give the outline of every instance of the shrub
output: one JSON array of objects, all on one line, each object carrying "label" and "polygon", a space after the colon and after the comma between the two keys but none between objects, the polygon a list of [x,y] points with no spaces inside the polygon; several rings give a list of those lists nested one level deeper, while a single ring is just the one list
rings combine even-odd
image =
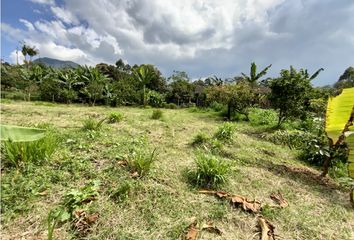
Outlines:
[{"label": "shrub", "polygon": [[150,90],[147,95],[148,104],[153,107],[163,107],[165,104],[165,100],[163,95],[155,91],[151,90]]},{"label": "shrub", "polygon": [[274,143],[288,146],[291,150],[292,148],[299,149],[303,147],[304,147],[305,143],[311,141],[311,140],[314,136],[310,133],[306,132],[297,130],[278,130],[273,133],[268,135],[263,136],[265,139]]},{"label": "shrub", "polygon": [[105,118],[99,121],[96,120],[91,117],[88,118],[84,120],[83,121],[83,125],[82,129],[86,131],[97,131],[101,129],[104,121],[107,119]]},{"label": "shrub", "polygon": [[108,123],[116,123],[122,121],[124,116],[123,115],[122,113],[118,112],[111,112],[108,117]]},{"label": "shrub", "polygon": [[249,117],[251,124],[256,125],[276,125],[277,123],[277,114],[275,110],[269,109],[251,108],[249,113]]},{"label": "shrub", "polygon": [[234,124],[230,123],[223,123],[218,129],[214,136],[217,139],[221,141],[231,141],[233,137],[234,131],[235,133],[235,128]]},{"label": "shrub", "polygon": [[202,153],[198,153],[196,157],[195,161],[197,168],[194,172],[191,172],[190,177],[191,182],[195,184],[200,187],[215,188],[223,184],[227,181],[227,175],[229,171],[229,164],[228,164],[214,156]]},{"label": "shrub", "polygon": [[178,107],[176,104],[172,103],[167,103],[169,104],[165,104],[164,107],[168,109],[177,109]]},{"label": "shrub", "polygon": [[152,167],[153,162],[157,159],[156,158],[155,149],[151,152],[147,150],[142,148],[143,149],[137,149],[129,155],[127,162],[128,162],[128,166],[131,172],[133,173],[137,172],[139,177],[142,177],[148,174]]},{"label": "shrub", "polygon": [[207,134],[201,132],[196,135],[194,137],[192,141],[192,145],[196,146],[197,145],[206,144],[208,142],[209,138],[207,135]]},{"label": "shrub", "polygon": [[163,115],[163,113],[160,109],[157,109],[153,110],[151,118],[154,119],[161,119]]},{"label": "shrub", "polygon": [[223,110],[225,107],[224,105],[215,101],[214,101],[210,104],[210,108],[214,110],[215,112],[219,112]]},{"label": "shrub", "polygon": [[41,139],[36,141],[26,142],[20,142],[4,141],[2,147],[2,155],[4,156],[3,160],[5,164],[13,165],[14,166],[19,167],[23,164],[28,163],[40,164],[50,159],[56,148],[58,143],[56,138],[53,133],[48,133],[45,137]]}]

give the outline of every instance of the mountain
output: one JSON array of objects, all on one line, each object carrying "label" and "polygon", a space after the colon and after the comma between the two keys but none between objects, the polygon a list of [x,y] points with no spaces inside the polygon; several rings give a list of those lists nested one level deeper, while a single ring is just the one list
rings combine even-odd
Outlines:
[{"label": "mountain", "polygon": [[41,63],[54,68],[58,68],[71,67],[75,68],[79,66],[80,65],[76,63],[71,61],[64,61],[56,59],[49,58],[47,57],[42,57],[44,58],[39,58],[33,61],[35,63]]}]

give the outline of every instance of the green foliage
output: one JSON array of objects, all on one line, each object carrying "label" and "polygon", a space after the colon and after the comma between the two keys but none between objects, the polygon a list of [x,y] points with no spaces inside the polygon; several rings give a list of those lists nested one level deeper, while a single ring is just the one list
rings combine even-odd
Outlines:
[{"label": "green foliage", "polygon": [[152,113],[152,114],[151,118],[154,119],[161,119],[163,115],[163,111],[159,109],[154,109]]},{"label": "green foliage", "polygon": [[223,123],[218,129],[214,135],[215,138],[221,141],[226,141],[224,142],[231,141],[232,141],[233,137],[234,134],[236,129],[234,124],[230,123]]},{"label": "green foliage", "polygon": [[193,137],[192,144],[192,145],[197,146],[197,145],[206,144],[209,140],[209,139],[208,135],[202,132],[199,133]]},{"label": "green foliage", "polygon": [[215,156],[207,154],[201,153],[197,153],[195,161],[196,167],[196,171],[191,171],[189,175],[190,181],[194,184],[200,187],[212,188],[216,188],[224,184],[227,180],[227,176],[229,172],[229,165],[225,161],[220,159]]},{"label": "green foliage", "polygon": [[258,73],[257,72],[257,67],[254,61],[253,63],[252,61],[250,70],[250,74],[248,77],[246,74],[242,73],[242,75],[246,81],[252,85],[252,86],[256,86],[257,85],[257,81],[262,77],[267,74],[267,72],[272,65],[273,64],[271,64]]},{"label": "green foliage", "polygon": [[52,133],[47,133],[44,137],[39,140],[24,142],[4,141],[2,145],[1,151],[3,156],[2,160],[4,164],[17,167],[21,167],[23,165],[30,163],[36,164],[38,165],[44,162],[49,160],[56,149],[58,142],[56,136]]},{"label": "green foliage", "polygon": [[215,112],[219,112],[223,110],[225,107],[224,105],[215,101],[214,101],[210,104],[210,108],[214,110]]},{"label": "green foliage", "polygon": [[128,198],[131,191],[132,191],[133,185],[130,181],[124,181],[119,185],[117,189],[112,190],[112,192],[110,196],[113,199],[117,201],[123,201]]},{"label": "green foliage", "polygon": [[164,106],[165,104],[164,96],[156,91],[150,90],[147,94],[147,101],[150,106],[154,107],[158,107],[160,108]]},{"label": "green foliage", "polygon": [[127,161],[128,163],[128,167],[132,173],[138,173],[138,177],[142,177],[148,174],[152,168],[154,161],[155,163],[156,157],[156,150],[155,148],[152,152],[146,147],[136,147],[130,151]]},{"label": "green foliage", "polygon": [[123,120],[124,116],[122,113],[118,112],[112,112],[108,115],[107,119],[108,117],[108,122],[110,123],[114,123],[121,122]]},{"label": "green foliage", "polygon": [[277,114],[274,110],[270,109],[251,108],[250,110],[249,117],[251,124],[258,126],[261,125],[267,125],[271,126],[276,125],[277,121]]},{"label": "green foliage", "polygon": [[319,70],[311,76],[308,74],[307,70],[301,69],[298,71],[291,66],[289,70],[281,70],[280,77],[269,80],[267,84],[271,91],[269,99],[274,109],[279,110],[278,121],[277,126],[280,126],[286,119],[293,118],[304,118],[309,110],[310,102],[313,92],[313,88],[311,84],[311,80],[315,78],[323,68]]},{"label": "green foliage", "polygon": [[98,121],[91,117],[90,117],[83,120],[83,125],[82,129],[86,131],[97,131],[101,130],[101,129],[106,118],[101,119],[103,120]]},{"label": "green foliage", "polygon": [[176,104],[172,103],[168,103],[164,105],[164,108],[171,109],[177,109],[178,107]]}]

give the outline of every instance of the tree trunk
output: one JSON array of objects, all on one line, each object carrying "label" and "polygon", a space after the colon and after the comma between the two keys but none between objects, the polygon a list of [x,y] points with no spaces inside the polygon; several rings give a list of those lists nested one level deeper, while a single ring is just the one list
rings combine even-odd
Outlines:
[{"label": "tree trunk", "polygon": [[143,105],[145,108],[146,104],[145,93],[145,84],[143,87]]},{"label": "tree trunk", "polygon": [[320,176],[321,177],[325,177],[328,173],[330,165],[332,159],[331,155],[330,157],[326,157],[326,158],[323,165],[323,170]]}]

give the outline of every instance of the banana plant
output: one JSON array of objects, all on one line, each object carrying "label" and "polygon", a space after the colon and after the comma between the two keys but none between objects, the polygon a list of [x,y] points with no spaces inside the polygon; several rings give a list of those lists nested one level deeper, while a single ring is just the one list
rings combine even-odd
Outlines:
[{"label": "banana plant", "polygon": [[[326,123],[325,127],[326,133],[330,143],[330,147],[335,147],[344,142],[346,142],[348,146],[349,150],[348,161],[348,173],[349,177],[354,178],[354,125],[353,127],[354,119],[354,88],[343,89],[343,92],[339,95],[333,98],[330,98],[328,102],[326,116]],[[328,158],[324,165],[324,171],[328,171],[328,168],[331,158]],[[354,188],[351,193],[351,199],[354,206]]]},{"label": "banana plant", "polygon": [[133,68],[133,72],[132,70],[133,75],[143,88],[143,97],[142,102],[145,107],[146,105],[146,86],[155,76],[154,72],[153,71],[149,66],[145,65],[142,65],[137,68]]},{"label": "banana plant", "polygon": [[262,77],[267,74],[267,72],[272,65],[273,64],[268,65],[268,66],[258,73],[257,72],[257,66],[254,61],[253,63],[252,61],[250,70],[250,74],[249,76],[245,75],[247,74],[241,73],[245,80],[251,84],[252,86],[256,86],[257,85],[257,81]]},{"label": "banana plant", "polygon": [[0,135],[1,141],[22,142],[29,142],[36,141],[42,139],[45,135],[46,130],[42,129],[25,127],[8,125],[0,125]]}]

